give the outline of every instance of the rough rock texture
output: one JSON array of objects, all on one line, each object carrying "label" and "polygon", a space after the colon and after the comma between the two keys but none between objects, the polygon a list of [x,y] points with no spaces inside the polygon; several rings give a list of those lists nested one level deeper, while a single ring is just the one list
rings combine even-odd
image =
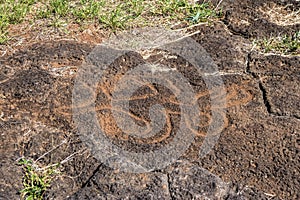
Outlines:
[{"label": "rough rock texture", "polygon": [[[42,44],[35,44],[0,58],[0,180],[0,199],[19,199],[19,192],[22,188],[22,179],[24,173],[16,161],[22,157],[36,160],[42,166],[65,161],[60,167],[61,172],[53,181],[51,186],[45,194],[45,199],[300,199],[300,179],[299,141],[300,135],[299,107],[300,63],[299,56],[285,57],[278,55],[266,55],[253,51],[249,37],[264,37],[274,33],[288,33],[299,29],[299,24],[286,26],[274,25],[264,16],[255,10],[263,5],[264,1],[223,1],[225,16],[222,22],[194,27],[194,31],[201,31],[191,37],[201,44],[218,66],[220,74],[213,74],[222,78],[227,94],[223,96],[219,94],[219,88],[212,88],[211,97],[219,101],[226,99],[225,114],[219,113],[218,117],[224,122],[223,126],[217,128],[221,135],[216,144],[207,155],[199,158],[199,150],[203,143],[208,126],[213,122],[211,110],[215,109],[217,113],[218,109],[210,104],[208,89],[203,78],[198,75],[192,65],[181,57],[159,49],[149,52],[146,57],[138,52],[129,52],[115,60],[108,68],[104,76],[105,80],[97,85],[95,103],[97,117],[108,139],[114,144],[126,150],[136,152],[145,152],[158,149],[172,142],[179,127],[180,102],[174,96],[173,91],[160,85],[146,85],[135,92],[130,100],[130,114],[140,126],[150,124],[149,108],[159,102],[170,114],[165,127],[159,133],[148,138],[138,138],[119,129],[113,117],[110,105],[112,87],[126,71],[146,62],[158,63],[174,68],[185,76],[196,95],[196,103],[199,107],[201,122],[193,127],[193,119],[185,119],[188,126],[188,133],[194,135],[194,140],[180,158],[165,168],[146,173],[131,173],[114,170],[97,160],[92,151],[86,147],[72,119],[72,93],[75,77],[85,57],[93,50],[93,46],[70,41],[46,42]],[[273,1],[273,2],[284,5],[289,1]],[[299,2],[290,1],[295,6],[299,6]]]},{"label": "rough rock texture", "polygon": [[78,191],[71,197],[68,199],[170,199],[168,177],[167,175],[162,173],[156,172],[151,173],[139,174],[122,173],[116,172],[106,167],[101,165],[99,166],[97,171],[94,175],[86,184],[82,189]]}]

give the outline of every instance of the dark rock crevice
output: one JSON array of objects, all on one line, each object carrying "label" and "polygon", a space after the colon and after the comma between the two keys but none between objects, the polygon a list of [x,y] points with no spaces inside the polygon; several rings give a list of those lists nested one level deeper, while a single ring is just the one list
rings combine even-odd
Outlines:
[{"label": "dark rock crevice", "polygon": [[240,31],[235,31],[233,27],[229,24],[228,17],[228,15],[233,11],[228,10],[230,11],[226,11],[224,19],[222,21],[227,28],[230,32],[231,33],[236,36],[240,36],[244,38],[245,39],[249,39],[250,37],[248,33]]},{"label": "dark rock crevice", "polygon": [[246,71],[245,69],[246,74],[248,74],[252,77],[256,79],[257,78],[259,77],[255,74],[255,73],[251,71],[251,65],[250,67],[251,59],[251,55],[252,51],[250,51],[247,53],[246,60]]},{"label": "dark rock crevice", "polygon": [[100,169],[100,167],[104,164],[100,163],[96,168],[88,179],[82,184],[80,188],[83,188],[87,186],[87,184],[91,183],[90,182]]},{"label": "dark rock crevice", "polygon": [[171,186],[171,179],[169,174],[165,174],[167,175],[167,179],[168,187],[167,185],[168,189],[168,190],[170,197],[171,200],[175,200],[174,196],[172,195]]},{"label": "dark rock crevice", "polygon": [[266,108],[266,109],[270,116],[281,117],[286,117],[291,118],[300,119],[300,117],[295,114],[286,114],[286,115],[275,112],[272,110],[272,106],[269,100],[268,99],[268,93],[262,83],[263,82],[259,82],[259,87],[262,94],[264,104]]},{"label": "dark rock crevice", "polygon": [[269,114],[273,114],[271,110],[271,106],[267,96],[267,92],[262,83],[260,81],[259,83],[259,87],[262,93],[263,101],[267,111]]},{"label": "dark rock crevice", "polygon": [[297,63],[298,59],[294,57],[290,58],[283,57],[278,55],[265,55],[254,51],[251,51],[247,54],[245,70],[245,73],[251,76],[257,83],[258,87],[261,92],[263,103],[269,115],[273,117],[283,117],[299,119],[298,109],[297,104],[297,83],[299,79],[296,74],[298,73]]}]

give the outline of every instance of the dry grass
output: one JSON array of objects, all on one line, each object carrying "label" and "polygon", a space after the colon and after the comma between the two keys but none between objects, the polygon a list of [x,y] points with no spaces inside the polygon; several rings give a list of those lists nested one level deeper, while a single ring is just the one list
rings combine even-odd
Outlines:
[{"label": "dry grass", "polygon": [[[23,47],[29,45],[34,42],[65,40],[75,40],[84,43],[97,44],[111,34],[117,31],[143,27],[156,26],[167,28],[177,29],[218,20],[222,17],[222,10],[219,4],[216,8],[209,0],[201,4],[198,4],[190,0],[155,0],[151,1],[141,0],[73,0],[69,1],[65,0],[47,0],[43,1],[31,0],[2,0],[0,4],[0,56],[10,54]],[[19,14],[15,16],[13,12],[17,7]]]},{"label": "dry grass", "polygon": [[300,8],[297,9],[292,6],[291,4],[284,6],[278,5],[274,3],[269,3],[271,4],[263,4],[265,5],[261,7],[257,10],[260,12],[271,22],[281,26],[286,26],[290,25],[299,24],[300,22]]}]

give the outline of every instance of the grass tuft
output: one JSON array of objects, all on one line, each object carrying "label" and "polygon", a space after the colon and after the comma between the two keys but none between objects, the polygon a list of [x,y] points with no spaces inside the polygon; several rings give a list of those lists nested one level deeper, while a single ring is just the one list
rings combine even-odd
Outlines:
[{"label": "grass tuft", "polygon": [[58,164],[51,165],[43,168],[38,167],[36,163],[31,160],[26,159],[22,158],[23,159],[19,160],[18,164],[22,166],[25,175],[23,179],[23,187],[25,188],[20,191],[22,200],[23,199],[30,200],[39,200],[43,199],[45,191],[49,188],[54,175],[58,173],[57,169],[60,165]]},{"label": "grass tuft", "polygon": [[4,44],[8,39],[8,32],[7,30],[10,24],[16,24],[21,23],[24,19],[25,21],[25,16],[29,13],[32,6],[35,2],[35,0],[21,0],[17,1],[13,0],[0,0],[0,44]]},{"label": "grass tuft", "polygon": [[77,4],[72,10],[72,14],[77,22],[80,23],[84,21],[85,20],[91,20],[97,18],[101,10],[101,8],[105,6],[105,2],[103,1],[97,1],[93,0],[91,1],[85,0],[81,0],[78,6]]},{"label": "grass tuft", "polygon": [[191,8],[191,16],[188,18],[187,19],[193,23],[205,22],[209,20],[210,19],[216,19],[221,18],[223,14],[221,9],[216,11],[210,3],[203,3],[201,4],[200,4],[196,7],[195,8]]},{"label": "grass tuft", "polygon": [[276,53],[288,55],[299,55],[300,53],[300,30],[298,31],[292,35],[286,35],[279,37],[275,37],[267,38],[260,40],[254,41],[254,44],[261,50],[265,53]]}]

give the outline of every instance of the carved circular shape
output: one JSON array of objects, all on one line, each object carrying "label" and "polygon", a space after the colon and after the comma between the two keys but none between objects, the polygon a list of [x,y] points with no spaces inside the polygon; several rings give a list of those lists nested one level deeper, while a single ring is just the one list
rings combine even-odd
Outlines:
[{"label": "carved circular shape", "polygon": [[[223,82],[213,61],[201,46],[195,41],[189,37],[185,37],[176,32],[162,29],[137,29],[109,40],[98,46],[90,53],[79,71],[75,81],[73,92],[73,119],[78,128],[81,139],[91,150],[94,156],[103,163],[115,169],[123,171],[136,173],[147,172],[163,168],[175,161],[185,152],[193,141],[195,135],[192,130],[197,130],[201,120],[199,107],[197,103],[197,96],[189,80],[185,75],[185,69],[178,70],[175,66],[168,66],[160,63],[148,62],[139,55],[147,51],[159,50],[178,56],[194,67],[196,75],[204,81],[209,97],[216,87],[219,98],[209,98],[210,107],[215,108],[210,110],[211,121],[206,131],[205,138],[200,150],[200,156],[206,155],[219,138],[220,128],[224,126],[224,111],[226,100],[225,90]],[[115,136],[114,132],[118,132],[126,138],[132,138],[137,146],[142,144],[142,148],[135,148],[135,144],[131,148],[122,148],[122,143],[114,142],[107,132],[111,132]],[[127,59],[126,55],[137,57],[128,67],[121,66],[122,61]],[[120,66],[115,67],[114,81],[110,81],[111,73],[107,73],[117,61]],[[136,95],[137,91],[146,91],[148,102],[141,96]],[[157,97],[158,91],[164,91],[162,97]],[[167,108],[170,103],[174,104],[174,110]],[[113,124],[114,129],[110,130],[108,124]],[[146,147],[142,143],[150,140]],[[99,84],[102,91],[98,92]],[[152,145],[156,148],[146,148]],[[168,142],[161,143],[164,139]],[[155,146],[155,142],[161,144]],[[139,113],[143,110],[144,114]]]}]

